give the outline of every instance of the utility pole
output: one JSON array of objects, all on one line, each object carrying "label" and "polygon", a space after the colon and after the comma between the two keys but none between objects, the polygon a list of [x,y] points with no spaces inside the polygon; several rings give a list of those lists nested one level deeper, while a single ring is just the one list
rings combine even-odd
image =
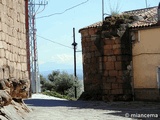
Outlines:
[{"label": "utility pole", "polygon": [[[72,45],[74,49],[74,76],[75,84],[76,82],[77,77],[76,70],[76,53],[77,43],[75,41],[75,28],[73,28],[73,41]],[[75,98],[77,98],[77,91],[76,84],[75,85]]]},{"label": "utility pole", "polygon": [[34,94],[35,93],[41,92],[40,87],[40,79],[39,74],[38,59],[37,46],[36,31],[37,31],[36,26],[36,22],[35,17],[37,13],[36,12],[35,7],[36,5],[40,6],[44,6],[48,4],[46,1],[42,1],[38,3],[35,3],[35,0],[29,0],[28,3],[28,10],[29,26],[29,39],[28,43],[29,42],[30,58],[30,72],[31,86],[31,90]]},{"label": "utility pole", "polygon": [[104,20],[104,0],[102,0],[102,23]]},{"label": "utility pole", "polygon": [[146,5],[146,9],[148,7],[147,0],[145,0]]}]

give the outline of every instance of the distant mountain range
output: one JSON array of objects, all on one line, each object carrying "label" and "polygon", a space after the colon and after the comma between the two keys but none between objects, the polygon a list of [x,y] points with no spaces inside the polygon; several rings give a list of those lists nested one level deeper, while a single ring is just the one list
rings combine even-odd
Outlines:
[{"label": "distant mountain range", "polygon": [[[49,62],[39,65],[39,70],[41,75],[43,75],[43,77],[48,78],[48,74],[52,73],[53,70],[58,70],[62,72],[63,71],[68,73],[69,74],[74,74],[74,67],[72,65],[58,64],[56,62],[56,64],[53,62]],[[79,67],[81,66],[77,66],[76,72],[77,74],[77,76],[79,80],[83,80],[83,72],[82,68]]]}]

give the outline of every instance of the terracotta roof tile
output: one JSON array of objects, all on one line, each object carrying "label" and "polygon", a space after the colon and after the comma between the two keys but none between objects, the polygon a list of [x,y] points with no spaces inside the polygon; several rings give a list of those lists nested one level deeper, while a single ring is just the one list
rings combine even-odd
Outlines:
[{"label": "terracotta roof tile", "polygon": [[153,8],[148,8],[136,10],[123,12],[122,14],[134,16],[140,16],[144,19],[142,20],[138,20],[134,22],[131,24],[130,25],[131,28],[147,27],[149,27],[155,25],[157,22],[157,7],[151,7]]},{"label": "terracotta roof tile", "polygon": [[[157,21],[158,21],[157,18],[158,20],[157,15],[157,7],[150,7],[152,8],[147,8],[135,10],[123,12],[120,14],[122,15],[137,16],[143,18],[140,20],[136,20],[132,23],[130,25],[131,28],[147,27],[148,27],[156,25]],[[102,26],[103,21],[102,23],[102,21],[95,23],[81,29],[80,30],[86,29],[89,28],[94,28]]]},{"label": "terracotta roof tile", "polygon": [[79,30],[80,31],[84,29],[91,28],[101,27],[103,23],[104,22],[100,21],[98,22],[97,22],[88,26],[85,27]]}]

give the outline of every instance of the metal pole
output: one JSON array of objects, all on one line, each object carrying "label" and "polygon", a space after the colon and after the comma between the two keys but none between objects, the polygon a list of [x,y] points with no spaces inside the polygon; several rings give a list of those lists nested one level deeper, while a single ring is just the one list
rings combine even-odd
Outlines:
[{"label": "metal pole", "polygon": [[104,21],[104,0],[102,0],[102,21]]},{"label": "metal pole", "polygon": [[145,0],[146,4],[146,9],[148,7],[147,2],[147,0]]},{"label": "metal pole", "polygon": [[75,41],[75,28],[73,28],[73,38],[74,50],[74,76],[77,77],[76,72],[76,45],[77,45]]},{"label": "metal pole", "polygon": [[35,4],[36,0],[27,0],[28,2],[28,10],[29,8],[28,12],[29,16],[28,14],[29,20],[29,29],[28,27],[29,33],[29,44],[28,42],[30,50],[29,56],[30,54],[30,72],[31,86],[32,86],[31,88],[33,93],[37,93],[40,92],[40,81],[38,76],[39,76],[38,58],[37,44],[36,33],[36,21],[35,17],[36,15],[35,6],[38,5],[42,5],[44,6],[48,4],[45,1],[44,4],[41,0],[41,3],[37,4],[36,3]]},{"label": "metal pole", "polygon": [[[74,48],[74,79],[76,83],[77,74],[76,73],[76,49],[77,43],[75,41],[75,28],[73,28],[73,43],[72,44]],[[75,98],[77,98],[77,89],[75,84]]]}]

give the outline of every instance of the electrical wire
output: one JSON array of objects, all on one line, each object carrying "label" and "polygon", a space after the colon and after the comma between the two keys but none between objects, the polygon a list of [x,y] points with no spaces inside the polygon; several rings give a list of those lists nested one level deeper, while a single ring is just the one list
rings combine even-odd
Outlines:
[{"label": "electrical wire", "polygon": [[66,9],[62,12],[56,13],[55,13],[48,15],[35,18],[37,19],[48,17],[52,17],[51,16],[63,14],[68,11],[82,5],[83,4],[87,3],[89,0],[87,0],[85,1],[80,3],[76,5]]},{"label": "electrical wire", "polygon": [[37,14],[38,14],[44,11],[45,9],[45,4],[44,7],[41,11],[36,13]]},{"label": "electrical wire", "polygon": [[43,37],[39,35],[35,35],[38,37],[48,41],[62,46],[65,47],[72,49],[74,49],[72,47],[59,43],[49,39]]},{"label": "electrical wire", "polygon": [[33,16],[35,16],[39,10],[40,6],[41,5],[39,5],[36,11]]}]

